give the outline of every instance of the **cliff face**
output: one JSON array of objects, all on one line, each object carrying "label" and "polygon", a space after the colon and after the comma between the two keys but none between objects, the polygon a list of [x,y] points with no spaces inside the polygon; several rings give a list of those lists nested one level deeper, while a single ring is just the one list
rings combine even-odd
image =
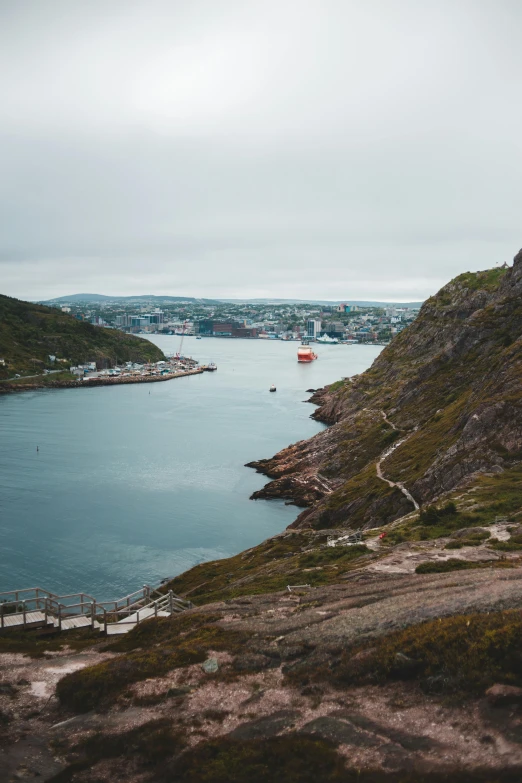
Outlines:
[{"label": "cliff face", "polygon": [[394,520],[454,489],[475,474],[505,470],[522,459],[522,251],[515,257],[513,267],[460,275],[425,303],[416,321],[391,342],[366,373],[316,392],[310,400],[319,406],[312,416],[333,426],[314,437],[283,450],[272,459],[249,464],[274,480],[252,497],[283,497],[307,508],[293,525],[297,527],[374,527]]}]

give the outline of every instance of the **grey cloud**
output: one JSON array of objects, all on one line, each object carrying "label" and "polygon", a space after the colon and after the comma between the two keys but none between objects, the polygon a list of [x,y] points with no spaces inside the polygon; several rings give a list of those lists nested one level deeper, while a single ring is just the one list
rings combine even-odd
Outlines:
[{"label": "grey cloud", "polygon": [[169,0],[56,1],[20,0],[0,8],[0,291],[30,298],[89,290],[115,294],[147,292],[219,296],[260,295],[415,299],[429,295],[454,274],[508,261],[520,245],[519,208],[522,193],[521,110],[518,97],[522,60],[517,38],[522,9],[517,2],[374,0],[362,3],[345,0],[194,1],[190,4]]}]

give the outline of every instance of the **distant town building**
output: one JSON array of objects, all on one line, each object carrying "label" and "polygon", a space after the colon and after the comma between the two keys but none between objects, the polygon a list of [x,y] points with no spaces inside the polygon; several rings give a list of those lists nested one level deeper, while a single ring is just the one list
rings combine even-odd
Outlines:
[{"label": "distant town building", "polygon": [[349,313],[358,311],[360,308],[356,305],[349,305],[345,303],[339,304],[336,308],[338,312],[343,313]]},{"label": "distant town building", "polygon": [[258,330],[254,327],[246,327],[240,326],[242,327],[234,327],[232,335],[234,337],[253,338],[258,336]]},{"label": "distant town building", "polygon": [[321,320],[317,319],[308,319],[307,324],[307,337],[311,339],[315,339],[316,337],[320,335],[321,331],[322,324]]}]

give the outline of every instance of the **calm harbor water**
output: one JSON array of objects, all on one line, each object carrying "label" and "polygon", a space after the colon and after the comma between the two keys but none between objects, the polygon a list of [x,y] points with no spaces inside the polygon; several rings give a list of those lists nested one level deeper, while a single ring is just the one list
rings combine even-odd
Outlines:
[{"label": "calm harbor water", "polygon": [[[233,555],[284,529],[299,514],[296,508],[277,501],[249,501],[249,495],[267,480],[243,465],[250,460],[269,457],[289,444],[313,435],[323,427],[309,418],[313,406],[304,403],[306,391],[367,369],[381,349],[369,346],[315,346],[320,360],[304,366],[296,362],[297,343],[209,338],[185,338],[184,353],[202,361],[215,360],[219,371],[160,383],[73,390],[47,390],[0,396],[0,591],[38,585],[59,593],[86,591],[101,599],[110,599],[176,574],[202,561]],[[169,354],[178,350],[179,337],[153,337],[153,341]],[[267,390],[273,382],[278,388],[274,395]]]}]

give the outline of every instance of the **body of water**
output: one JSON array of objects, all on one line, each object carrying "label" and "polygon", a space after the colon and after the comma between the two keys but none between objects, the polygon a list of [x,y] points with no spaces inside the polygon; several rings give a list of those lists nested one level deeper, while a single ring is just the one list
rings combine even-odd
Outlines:
[{"label": "body of water", "polygon": [[[307,388],[316,388],[367,369],[381,349],[373,346],[315,346],[319,360],[305,366],[296,362],[297,343],[282,341],[185,338],[184,353],[204,362],[215,360],[218,371],[159,383],[83,389],[43,390],[0,396],[0,590],[38,586],[60,593],[85,591],[105,601],[179,573],[204,560],[230,556],[286,528],[300,511],[279,501],[249,501],[249,496],[267,480],[243,465],[250,460],[269,457],[287,445],[315,434],[323,427],[309,418],[313,406],[304,403]],[[167,354],[178,350],[179,337],[152,337]],[[270,384],[277,384],[277,393],[269,393]]]}]

